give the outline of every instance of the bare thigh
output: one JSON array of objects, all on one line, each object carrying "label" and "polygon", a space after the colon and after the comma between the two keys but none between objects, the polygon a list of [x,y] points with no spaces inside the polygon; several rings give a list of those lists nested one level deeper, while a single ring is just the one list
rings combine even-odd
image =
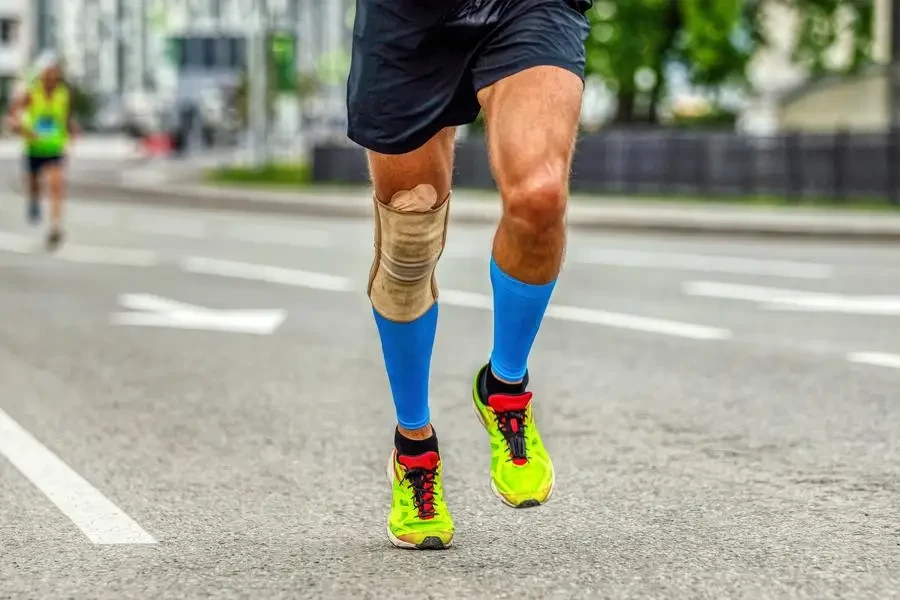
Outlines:
[{"label": "bare thigh", "polygon": [[504,202],[514,201],[517,193],[535,191],[521,188],[567,185],[582,104],[583,84],[578,76],[566,70],[550,66],[540,66],[520,72],[479,91],[478,97],[485,111],[489,155],[493,172]]},{"label": "bare thigh", "polygon": [[440,199],[446,198],[451,190],[455,134],[455,128],[446,128],[440,132],[418,149],[405,154],[395,155],[382,154],[368,151],[368,162],[376,196],[379,201],[387,203],[398,192],[412,189],[420,184],[428,184],[435,188]]},{"label": "bare thigh", "polygon": [[493,257],[503,271],[525,283],[542,284],[557,278],[565,250],[565,215],[568,196],[568,181],[582,101],[583,84],[580,77],[567,70],[550,66],[541,66],[522,71],[479,91],[478,98],[485,110],[490,163],[503,203],[503,215],[493,244]]},{"label": "bare thigh", "polygon": [[43,174],[48,191],[52,197],[59,199],[63,197],[65,189],[65,174],[63,164],[53,164],[45,166]]}]

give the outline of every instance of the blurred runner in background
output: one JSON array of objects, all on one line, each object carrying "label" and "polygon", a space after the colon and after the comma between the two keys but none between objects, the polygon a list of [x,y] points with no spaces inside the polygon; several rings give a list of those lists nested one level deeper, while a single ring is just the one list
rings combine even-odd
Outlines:
[{"label": "blurred runner in background", "polygon": [[78,133],[79,127],[72,117],[71,108],[70,89],[64,80],[59,58],[53,53],[44,53],[37,61],[28,80],[28,87],[10,106],[7,122],[13,131],[21,135],[24,141],[26,177],[25,188],[28,194],[27,217],[34,224],[41,222],[41,191],[43,182],[49,192],[50,208],[50,225],[47,235],[47,250],[55,250],[63,240],[63,205],[65,197],[65,160],[70,138]]}]

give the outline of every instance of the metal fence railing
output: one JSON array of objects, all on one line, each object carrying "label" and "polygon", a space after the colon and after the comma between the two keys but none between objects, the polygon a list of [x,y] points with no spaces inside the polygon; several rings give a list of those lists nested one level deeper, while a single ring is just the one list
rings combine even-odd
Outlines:
[{"label": "metal fence railing", "polygon": [[[870,134],[807,134],[791,133],[768,137],[746,136],[728,132],[704,132],[677,130],[612,132],[584,135],[579,141],[573,166],[572,191],[615,194],[694,195],[698,196],[763,195],[798,200],[809,198],[837,203],[852,200],[888,201],[900,204],[900,131]],[[353,145],[319,145],[313,152],[313,179],[322,182],[363,183],[369,180],[363,151]],[[461,187],[493,188],[484,139],[474,136],[458,143],[454,184]]]}]

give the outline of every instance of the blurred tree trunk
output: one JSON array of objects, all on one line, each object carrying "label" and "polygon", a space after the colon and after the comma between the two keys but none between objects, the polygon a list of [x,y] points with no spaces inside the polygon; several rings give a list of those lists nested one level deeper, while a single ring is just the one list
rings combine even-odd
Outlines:
[{"label": "blurred tree trunk", "polygon": [[617,110],[615,118],[615,123],[620,124],[629,124],[635,122],[635,115],[636,93],[631,90],[626,90],[619,93],[617,99]]}]

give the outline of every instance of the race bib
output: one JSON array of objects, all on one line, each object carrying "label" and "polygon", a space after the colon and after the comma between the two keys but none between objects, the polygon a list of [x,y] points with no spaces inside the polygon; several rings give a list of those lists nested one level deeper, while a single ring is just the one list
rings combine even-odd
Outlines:
[{"label": "race bib", "polygon": [[58,128],[54,118],[48,116],[44,116],[37,119],[34,129],[36,134],[43,136],[48,136],[57,133]]}]

